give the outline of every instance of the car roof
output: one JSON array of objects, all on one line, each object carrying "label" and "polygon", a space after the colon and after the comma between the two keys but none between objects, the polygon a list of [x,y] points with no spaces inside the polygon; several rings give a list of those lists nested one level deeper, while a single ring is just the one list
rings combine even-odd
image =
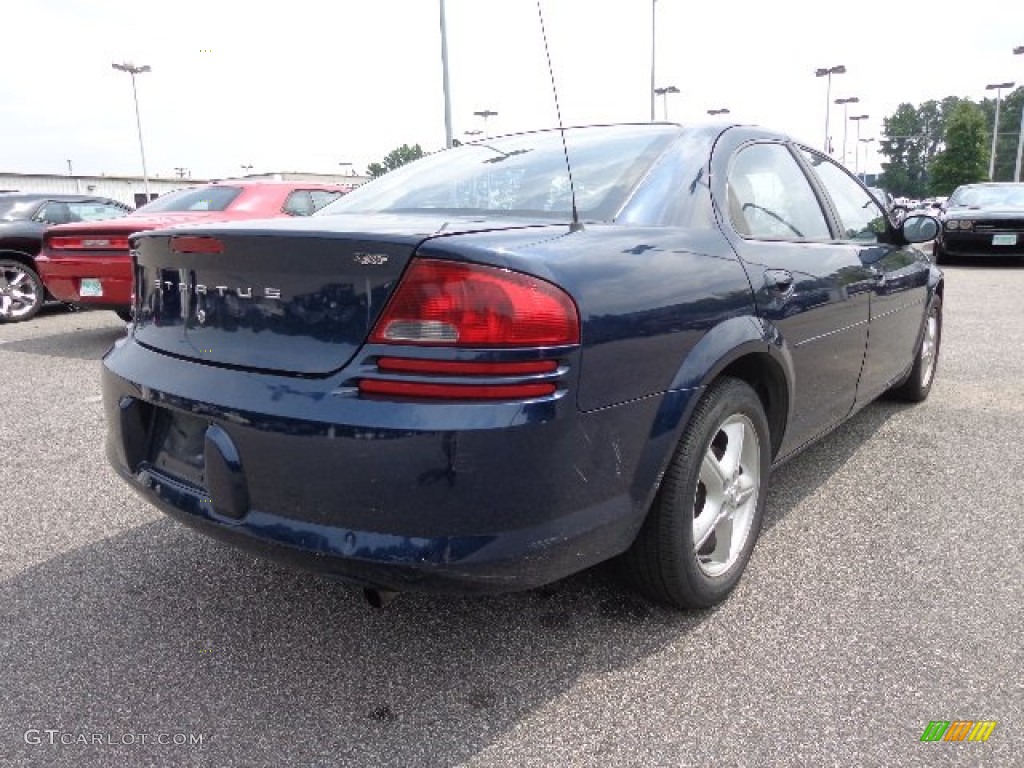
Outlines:
[{"label": "car roof", "polygon": [[0,200],[9,200],[14,199],[29,202],[39,200],[48,200],[72,202],[77,201],[82,201],[93,202],[97,201],[108,202],[113,202],[123,206],[125,204],[108,197],[89,195],[34,192],[0,192]]}]

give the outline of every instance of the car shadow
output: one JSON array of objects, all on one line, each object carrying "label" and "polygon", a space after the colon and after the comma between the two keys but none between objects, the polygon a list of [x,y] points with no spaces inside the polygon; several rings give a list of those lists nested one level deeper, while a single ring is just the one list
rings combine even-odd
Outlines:
[{"label": "car shadow", "polygon": [[[151,513],[140,501],[125,513],[140,519],[137,527],[46,560],[0,582],[0,659],[5,691],[0,711],[9,753],[18,765],[40,758],[40,747],[25,744],[21,735],[29,728],[133,733],[170,731],[203,734],[202,761],[207,764],[271,764],[404,766],[457,764],[478,755],[535,711],[549,706],[583,679],[634,668],[669,646],[677,645],[725,610],[738,622],[759,596],[744,582],[726,605],[711,611],[678,612],[645,601],[620,584],[607,564],[543,589],[509,595],[469,598],[404,595],[382,611],[369,608],[357,590],[318,576],[285,569],[242,553]],[[901,407],[881,402],[866,409],[826,439],[782,467],[774,474],[766,525],[773,526],[824,483]],[[111,758],[110,746],[73,745],[46,752],[47,765],[103,764]],[[182,753],[153,753],[156,762],[180,763]],[[102,337],[91,331],[83,344],[97,350]],[[82,509],[82,515],[105,514],[105,510]]]},{"label": "car shadow", "polygon": [[117,340],[125,335],[124,324],[115,326],[80,329],[53,335],[39,336],[2,342],[3,350],[50,357],[86,360],[99,360]]}]

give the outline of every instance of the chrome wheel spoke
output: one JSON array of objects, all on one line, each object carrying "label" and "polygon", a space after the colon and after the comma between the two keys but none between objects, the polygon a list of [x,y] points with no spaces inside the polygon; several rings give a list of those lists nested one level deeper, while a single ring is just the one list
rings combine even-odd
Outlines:
[{"label": "chrome wheel spoke", "polygon": [[761,450],[754,426],[746,416],[735,414],[723,422],[711,440],[700,467],[694,505],[693,534],[693,552],[700,568],[709,576],[721,575],[730,569],[740,556],[746,543],[757,506],[760,483]]}]

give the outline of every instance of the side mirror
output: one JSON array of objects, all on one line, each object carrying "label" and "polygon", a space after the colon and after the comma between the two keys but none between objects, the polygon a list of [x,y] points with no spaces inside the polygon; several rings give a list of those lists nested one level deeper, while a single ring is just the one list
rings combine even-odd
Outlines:
[{"label": "side mirror", "polygon": [[932,216],[915,214],[907,217],[900,226],[900,231],[908,243],[920,243],[932,240],[939,234],[940,226],[938,220]]}]

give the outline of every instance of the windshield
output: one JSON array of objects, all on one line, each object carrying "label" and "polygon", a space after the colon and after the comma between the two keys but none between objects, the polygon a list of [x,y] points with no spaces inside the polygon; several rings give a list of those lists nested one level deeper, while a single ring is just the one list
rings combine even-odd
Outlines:
[{"label": "windshield", "polygon": [[[313,215],[382,212],[442,212],[465,215],[481,214],[569,219],[572,211],[571,198],[560,132],[546,131],[481,141],[436,153],[389,173],[361,187]],[[679,134],[678,126],[619,126],[570,129],[565,133],[580,217],[591,220],[609,220],[618,212],[653,161]]]},{"label": "windshield", "polygon": [[973,207],[982,208],[1007,206],[1012,207],[1024,207],[1024,184],[1000,184],[996,185],[962,186],[958,188],[949,199],[946,207]]},{"label": "windshield", "polygon": [[137,209],[136,214],[142,214],[162,212],[211,211],[223,211],[236,199],[241,192],[241,188],[217,185],[179,190],[164,195],[144,206]]}]

